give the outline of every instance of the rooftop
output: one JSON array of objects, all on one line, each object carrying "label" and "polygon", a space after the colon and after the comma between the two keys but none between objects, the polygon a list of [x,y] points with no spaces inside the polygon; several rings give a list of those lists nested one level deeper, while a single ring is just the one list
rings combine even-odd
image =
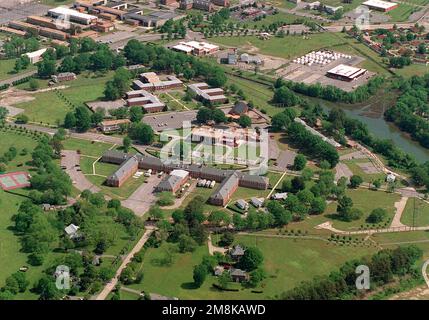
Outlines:
[{"label": "rooftop", "polygon": [[370,0],[363,2],[363,5],[367,5],[367,6],[380,8],[384,9],[388,9],[392,7],[397,5],[398,4],[394,2],[390,2],[379,0]]}]

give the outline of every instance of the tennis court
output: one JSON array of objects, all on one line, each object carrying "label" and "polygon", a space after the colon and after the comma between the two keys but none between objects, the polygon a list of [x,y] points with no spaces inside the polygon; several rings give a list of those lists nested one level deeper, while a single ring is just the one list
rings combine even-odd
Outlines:
[{"label": "tennis court", "polygon": [[14,173],[9,173],[0,175],[0,185],[3,190],[11,190],[13,189],[29,187],[30,185],[29,179],[30,177],[28,173],[24,172],[12,172]]}]

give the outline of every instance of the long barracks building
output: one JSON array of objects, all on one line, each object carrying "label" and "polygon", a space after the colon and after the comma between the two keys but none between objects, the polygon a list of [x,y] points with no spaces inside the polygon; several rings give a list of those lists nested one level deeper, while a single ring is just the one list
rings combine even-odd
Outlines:
[{"label": "long barracks building", "polygon": [[150,169],[156,172],[164,172],[169,173],[175,170],[183,170],[189,172],[190,177],[204,179],[213,180],[220,183],[219,187],[212,195],[209,200],[213,205],[226,205],[232,195],[239,186],[256,189],[266,190],[269,185],[269,178],[262,176],[246,174],[239,171],[231,170],[223,170],[195,164],[182,164],[164,163],[158,158],[139,155],[133,155],[113,150],[109,150],[104,153],[101,160],[103,162],[117,164],[121,165],[117,171],[107,179],[107,185],[117,187],[123,184],[123,182],[134,174],[138,169],[142,169],[146,170]]}]

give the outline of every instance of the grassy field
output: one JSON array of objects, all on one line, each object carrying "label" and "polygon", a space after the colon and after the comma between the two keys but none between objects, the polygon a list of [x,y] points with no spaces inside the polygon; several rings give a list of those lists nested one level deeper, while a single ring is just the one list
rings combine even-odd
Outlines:
[{"label": "grassy field", "polygon": [[[10,147],[13,146],[17,149],[17,155],[15,159],[7,164],[7,171],[26,170],[30,167],[26,164],[31,158],[31,152],[34,148],[36,146],[37,142],[31,138],[22,134],[15,133],[10,131],[6,132],[1,131],[0,134],[0,156],[7,152]],[[28,150],[26,155],[21,154],[24,148]]]},{"label": "grassy field", "polygon": [[361,218],[357,220],[349,222],[341,221],[336,218],[336,203],[329,205],[324,217],[332,219],[334,227],[346,231],[357,230],[362,225],[366,225],[365,221],[373,209],[378,208],[382,208],[386,210],[390,219],[393,217],[395,212],[394,203],[400,199],[400,196],[396,194],[388,193],[381,191],[377,191],[358,189],[354,190],[352,189],[348,189],[345,194],[353,199],[353,207],[361,210],[363,214]]},{"label": "grassy field", "polygon": [[23,73],[34,70],[37,68],[33,65],[30,65],[26,70],[22,70],[22,71],[18,73],[14,73],[15,59],[8,59],[4,60],[0,60],[0,80],[4,80],[20,74],[21,73]]},{"label": "grassy field", "polygon": [[366,173],[363,170],[358,164],[360,163],[363,164],[370,163],[369,159],[356,159],[352,160],[346,160],[342,161],[343,163],[347,165],[348,168],[352,171],[354,175],[358,175],[362,177],[365,183],[366,182],[371,182],[377,179],[381,179],[381,181],[384,181],[386,175],[385,174],[380,172],[372,174]]},{"label": "grassy field", "polygon": [[396,8],[392,10],[387,13],[391,18],[391,21],[400,22],[406,21],[411,14],[416,11],[420,10],[418,7],[411,5],[403,3],[399,3],[401,4]]},{"label": "grassy field", "polygon": [[113,145],[101,142],[96,142],[92,141],[73,138],[69,138],[62,142],[65,150],[80,150],[80,154],[95,157],[99,157],[106,151],[110,149]]},{"label": "grassy field", "polygon": [[142,284],[130,285],[133,289],[177,297],[181,299],[267,299],[272,298],[284,291],[292,288],[304,280],[309,280],[318,275],[326,274],[348,260],[372,254],[375,249],[371,248],[358,247],[351,250],[346,247],[330,245],[323,241],[315,240],[298,240],[279,238],[269,238],[261,236],[247,235],[236,236],[236,242],[249,246],[258,246],[264,254],[264,268],[268,274],[267,279],[263,281],[262,287],[263,293],[257,294],[236,284],[230,285],[239,289],[239,292],[221,292],[211,286],[218,280],[213,276],[208,276],[201,288],[196,289],[193,285],[192,272],[194,265],[200,263],[203,256],[208,253],[207,246],[201,246],[193,253],[182,254],[174,253],[174,261],[172,265],[167,267],[157,265],[157,259],[162,258],[166,244],[157,249],[150,248],[146,253],[143,264],[145,277]]},{"label": "grassy field", "polygon": [[24,115],[25,113],[32,122],[40,122],[46,124],[52,124],[62,123],[66,113],[73,110],[74,106],[78,106],[82,105],[86,102],[98,100],[102,98],[106,82],[111,79],[113,74],[111,72],[104,75],[97,75],[86,73],[79,76],[77,80],[67,83],[68,88],[61,90],[38,93],[34,94],[34,100],[18,104],[15,106],[25,109]]},{"label": "grassy field", "polygon": [[429,70],[428,66],[423,65],[419,64],[412,64],[410,65],[400,69],[396,69],[394,70],[397,74],[407,78],[411,77],[415,75],[418,76],[422,76],[429,72]]},{"label": "grassy field", "polygon": [[268,40],[262,40],[254,36],[215,37],[210,39],[210,41],[222,45],[234,47],[240,47],[242,50],[247,51],[253,49],[254,47],[259,48],[259,52],[263,54],[271,55],[289,59],[305,54],[313,50],[324,48],[339,44],[343,42],[341,38],[336,37],[330,33],[321,33],[309,35],[308,39],[304,40],[302,36],[298,35],[295,36],[291,35],[283,38],[273,37]]},{"label": "grassy field", "polygon": [[414,208],[416,209],[415,222],[415,226],[429,226],[429,204],[419,199],[409,198],[407,202],[406,206],[401,218],[401,222],[409,226],[413,226],[413,222]]}]

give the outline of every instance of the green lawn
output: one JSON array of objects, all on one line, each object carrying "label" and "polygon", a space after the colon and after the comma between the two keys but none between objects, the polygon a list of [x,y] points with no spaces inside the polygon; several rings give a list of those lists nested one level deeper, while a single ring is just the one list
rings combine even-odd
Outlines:
[{"label": "green lawn", "polygon": [[420,10],[422,9],[415,6],[403,3],[400,3],[398,7],[392,10],[387,13],[391,18],[391,21],[401,22],[406,21],[411,14],[416,11]]},{"label": "green lawn", "polygon": [[65,150],[80,150],[80,154],[95,157],[99,157],[106,151],[110,149],[113,145],[102,142],[96,142],[92,141],[73,138],[69,138],[62,142]]},{"label": "green lawn", "polygon": [[254,36],[215,37],[209,39],[210,41],[222,45],[234,47],[238,47],[244,51],[248,51],[254,47],[259,48],[260,53],[279,57],[289,59],[305,54],[313,50],[324,48],[343,43],[342,39],[337,37],[330,33],[309,34],[308,39],[303,39],[302,35],[295,35],[297,36],[290,35],[283,38],[273,37],[268,40],[262,40]]},{"label": "green lawn", "polygon": [[332,218],[333,226],[336,228],[347,231],[358,230],[361,225],[366,225],[365,221],[373,209],[378,208],[382,208],[386,210],[388,214],[388,218],[391,219],[395,213],[394,203],[399,201],[400,197],[398,194],[388,193],[381,191],[376,191],[360,189],[348,189],[345,194],[353,199],[353,207],[362,210],[363,214],[360,219],[349,222],[347,222],[336,219],[336,202],[329,205],[326,211],[325,218]]},{"label": "green lawn", "polygon": [[68,82],[67,84],[68,88],[56,91],[51,91],[34,94],[34,100],[15,105],[17,107],[25,109],[24,113],[29,117],[30,121],[40,123],[54,125],[62,123],[67,112],[72,111],[76,107],[82,105],[86,102],[102,99],[106,81],[111,79],[113,73],[111,72],[104,75],[95,75],[91,73],[86,73],[79,76],[77,80]]},{"label": "green lawn", "polygon": [[[37,142],[31,138],[22,134],[24,133],[20,134],[10,131],[5,132],[0,130],[0,156],[7,152],[10,147],[13,146],[17,149],[17,155],[15,159],[7,164],[7,171],[26,170],[30,169],[26,163],[31,159],[31,153],[34,148],[37,144]],[[21,153],[23,149],[27,149],[27,155],[22,155]]]},{"label": "green lawn", "polygon": [[33,70],[37,69],[34,65],[30,65],[26,70],[22,70],[22,71],[18,73],[14,73],[15,59],[8,59],[4,60],[0,60],[0,80],[4,80],[20,74],[20,73],[24,73]]},{"label": "green lawn", "polygon": [[343,246],[334,246],[318,240],[299,240],[250,236],[236,236],[236,242],[249,246],[258,246],[264,254],[264,268],[268,274],[267,279],[263,281],[262,287],[263,293],[252,293],[250,289],[245,289],[240,285],[231,283],[231,287],[239,288],[239,292],[222,292],[213,288],[212,284],[218,280],[213,276],[208,276],[201,288],[195,289],[193,285],[192,272],[194,265],[200,263],[203,256],[208,253],[207,246],[200,246],[195,252],[183,254],[175,253],[173,265],[166,267],[157,265],[156,261],[164,255],[165,242],[159,249],[151,248],[147,250],[143,264],[144,279],[141,284],[129,286],[134,289],[176,297],[183,299],[270,299],[284,291],[292,288],[304,280],[311,280],[314,276],[327,274],[348,260],[372,254],[376,249],[363,247],[356,247],[351,251],[349,247]]},{"label": "green lawn", "polygon": [[366,163],[370,163],[370,159],[355,159],[353,160],[346,160],[342,161],[343,163],[347,165],[348,168],[352,171],[354,175],[358,175],[362,177],[365,183],[366,182],[371,182],[377,179],[379,179],[382,181],[384,181],[386,175],[385,174],[380,172],[372,174],[366,173],[363,170],[358,164],[359,163],[363,164]]},{"label": "green lawn", "polygon": [[415,208],[415,226],[429,226],[429,204],[419,199],[409,198],[407,202],[406,206],[401,218],[401,222],[409,226],[413,226],[413,222],[414,210]]},{"label": "green lawn", "polygon": [[400,69],[394,69],[394,72],[404,77],[408,78],[416,75],[417,76],[422,76],[428,73],[429,71],[429,67],[424,65],[418,64],[412,64],[410,65]]}]

